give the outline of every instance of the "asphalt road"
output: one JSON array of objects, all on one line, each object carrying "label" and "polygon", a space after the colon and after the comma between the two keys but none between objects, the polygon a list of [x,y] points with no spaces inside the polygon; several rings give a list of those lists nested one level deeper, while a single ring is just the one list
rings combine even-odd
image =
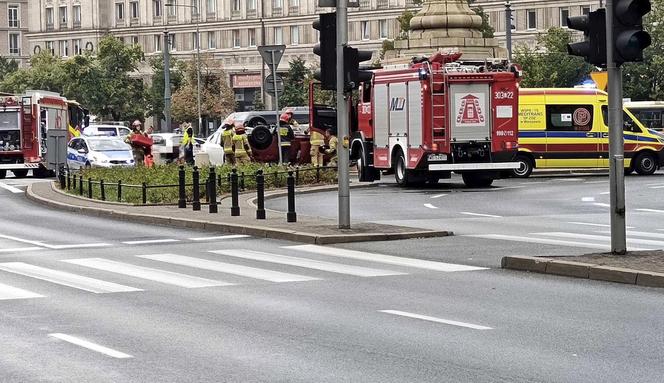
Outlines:
[{"label": "asphalt road", "polygon": [[[300,246],[289,242],[141,225],[49,210],[28,202],[20,192],[30,180],[0,180],[0,305],[0,382],[507,382],[661,382],[664,370],[660,357],[664,351],[664,302],[661,290],[466,266],[478,263],[471,260],[448,263],[421,261],[425,258],[465,259],[467,249],[451,247],[434,258],[413,241],[382,243],[384,251],[372,253],[361,251],[366,245],[335,247]],[[484,200],[509,190],[484,193]],[[484,218],[471,218],[490,228]],[[432,190],[411,194],[422,195],[434,194]]]},{"label": "asphalt road", "polygon": [[[455,233],[456,237],[405,241],[400,249],[407,248],[422,257],[444,261],[463,262],[480,266],[497,267],[503,255],[532,255],[536,256],[573,255],[610,250],[610,228],[608,175],[589,176],[576,177],[546,177],[498,180],[490,189],[466,189],[458,177],[438,185],[421,188],[401,188],[388,181],[372,187],[351,190],[351,220],[450,230]],[[627,223],[629,250],[664,248],[664,172],[651,176],[630,176],[626,178]],[[337,192],[297,195],[296,208],[298,214],[332,217],[337,217]],[[391,242],[361,244],[362,250],[384,252],[395,248]],[[276,210],[286,210],[286,198],[265,201],[267,207]]]}]

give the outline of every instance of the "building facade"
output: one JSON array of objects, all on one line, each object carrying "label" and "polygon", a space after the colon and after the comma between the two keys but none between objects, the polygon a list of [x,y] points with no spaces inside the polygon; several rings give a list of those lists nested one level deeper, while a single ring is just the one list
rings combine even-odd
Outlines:
[{"label": "building facade", "polygon": [[0,3],[0,56],[18,61],[20,65],[25,65],[29,56],[29,52],[24,49],[27,45],[28,19],[28,0],[22,0],[6,1],[2,0]]}]

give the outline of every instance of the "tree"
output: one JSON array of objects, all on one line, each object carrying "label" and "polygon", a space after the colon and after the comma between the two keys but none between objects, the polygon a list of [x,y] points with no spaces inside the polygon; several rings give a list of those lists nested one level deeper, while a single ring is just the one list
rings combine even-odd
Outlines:
[{"label": "tree", "polygon": [[[146,92],[146,115],[161,120],[165,118],[164,113],[164,93],[165,89],[164,72],[164,63],[163,56],[154,56],[149,59],[150,66],[152,70],[151,83]],[[184,77],[181,68],[181,64],[175,57],[171,57],[170,66],[170,72],[171,94],[178,90],[182,85],[184,81]]]},{"label": "tree", "polygon": [[52,56],[49,52],[45,51],[33,56],[30,60],[30,67],[17,69],[5,77],[0,85],[1,91],[12,93],[22,93],[29,89],[37,89],[62,93],[62,90],[66,80],[62,59]]},{"label": "tree", "polygon": [[644,21],[644,27],[650,33],[652,40],[651,46],[644,50],[644,61],[641,63],[628,63],[623,65],[623,85],[624,97],[628,97],[635,101],[640,100],[664,100],[664,80],[661,73],[664,68],[664,25],[661,20],[664,20],[664,0],[652,0],[652,9]]},{"label": "tree", "polygon": [[306,62],[301,57],[297,57],[289,62],[289,70],[284,79],[284,91],[280,98],[280,105],[287,106],[302,106],[308,104],[308,85],[307,78],[310,77],[310,70],[305,66]]},{"label": "tree", "polygon": [[5,57],[0,57],[0,82],[7,76],[12,73],[18,70],[18,61],[17,61],[13,59],[8,59]]},{"label": "tree", "polygon": [[514,62],[521,65],[524,75],[520,86],[527,87],[571,87],[578,84],[587,77],[593,67],[584,62],[583,58],[569,55],[567,51],[567,45],[571,40],[570,32],[561,28],[553,27],[544,34],[538,35],[536,47],[532,48],[521,44],[515,48]]},{"label": "tree", "polygon": [[[489,15],[485,12],[481,6],[471,7],[471,8],[477,15],[481,17],[482,21],[482,24],[480,28],[481,33],[483,38],[493,38],[495,30],[491,25],[489,21]],[[471,0],[467,0],[469,7],[471,4]]]},{"label": "tree", "polygon": [[264,110],[265,108],[265,106],[262,100],[261,93],[260,91],[256,91],[254,94],[253,105],[254,110]]}]

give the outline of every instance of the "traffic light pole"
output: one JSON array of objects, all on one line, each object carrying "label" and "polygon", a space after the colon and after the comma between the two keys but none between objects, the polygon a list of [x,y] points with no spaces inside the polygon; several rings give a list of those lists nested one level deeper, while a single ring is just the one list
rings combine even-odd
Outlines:
[{"label": "traffic light pole", "polygon": [[349,175],[349,151],[345,144],[346,140],[345,138],[349,136],[349,124],[348,101],[345,94],[344,67],[344,47],[347,42],[347,31],[348,27],[347,18],[347,13],[348,1],[337,1],[336,14],[336,26],[337,30],[336,41],[336,83],[337,105],[337,136],[339,140],[339,145],[337,149],[338,161],[338,227],[341,229],[350,229],[350,198]]},{"label": "traffic light pole", "polygon": [[613,3],[617,0],[607,0],[606,9],[607,70],[608,74],[608,95],[609,139],[610,183],[610,202],[611,248],[613,254],[626,254],[625,202],[624,169],[624,146],[622,100],[622,78],[621,68],[616,65],[615,58],[613,29],[614,17],[614,10]]},{"label": "traffic light pole", "polygon": [[170,132],[172,124],[171,123],[171,98],[170,75],[170,40],[169,33],[166,29],[164,32],[164,46],[163,50],[164,68],[164,107],[165,127],[160,130],[163,132]]}]

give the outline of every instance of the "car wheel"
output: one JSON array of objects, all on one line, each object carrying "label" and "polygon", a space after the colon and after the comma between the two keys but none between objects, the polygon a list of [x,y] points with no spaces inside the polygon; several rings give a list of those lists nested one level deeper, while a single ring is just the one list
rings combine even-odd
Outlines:
[{"label": "car wheel", "polygon": [[465,185],[470,188],[483,188],[490,187],[494,181],[493,178],[487,176],[483,174],[477,173],[463,173],[462,178]]},{"label": "car wheel", "polygon": [[252,146],[253,147],[260,150],[267,149],[271,145],[273,138],[272,134],[267,126],[261,125],[263,126],[258,126],[253,129],[249,138],[249,140]]},{"label": "car wheel", "polygon": [[519,168],[512,170],[512,176],[519,178],[526,178],[530,176],[534,168],[532,159],[525,155],[517,155],[516,160],[519,164]]},{"label": "car wheel", "polygon": [[651,153],[645,152],[647,153],[642,153],[637,156],[633,165],[634,170],[641,175],[650,175],[654,174],[657,169],[657,162],[655,156]]},{"label": "car wheel", "polygon": [[26,169],[22,169],[20,170],[12,170],[13,173],[16,178],[24,178],[27,176],[28,172],[28,170]]}]

